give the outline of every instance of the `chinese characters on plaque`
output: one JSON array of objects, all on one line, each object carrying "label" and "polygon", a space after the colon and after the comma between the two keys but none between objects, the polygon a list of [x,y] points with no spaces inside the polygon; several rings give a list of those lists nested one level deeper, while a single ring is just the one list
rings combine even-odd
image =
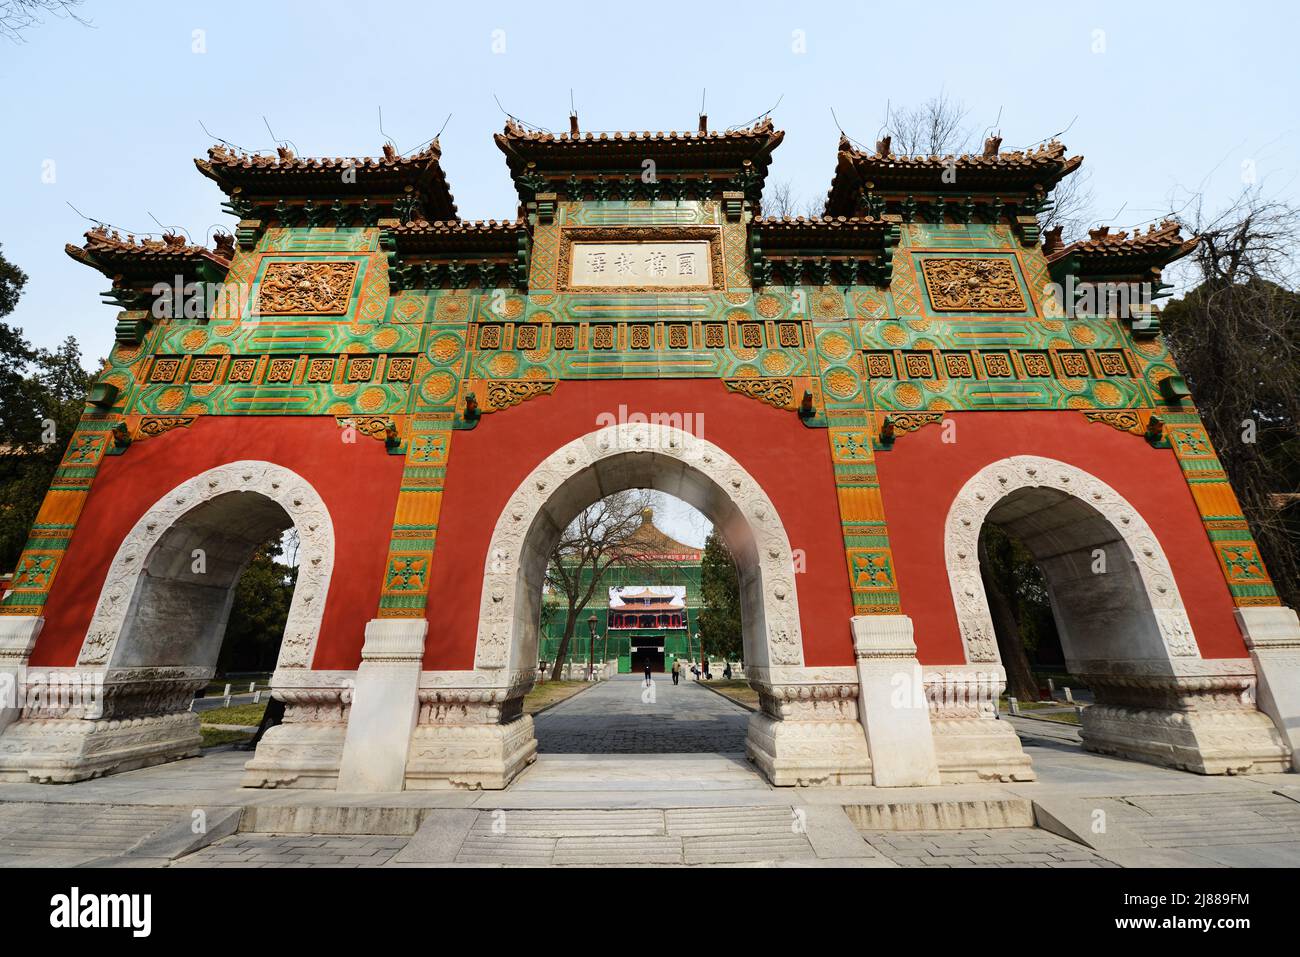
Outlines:
[{"label": "chinese characters on plaque", "polygon": [[571,254],[569,284],[573,287],[667,287],[676,288],[709,287],[712,282],[708,240],[665,242],[588,242],[574,243]]}]

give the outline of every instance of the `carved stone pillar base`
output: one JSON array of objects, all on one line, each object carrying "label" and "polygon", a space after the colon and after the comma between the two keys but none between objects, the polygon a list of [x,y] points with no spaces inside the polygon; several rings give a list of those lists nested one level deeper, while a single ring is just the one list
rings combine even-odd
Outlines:
[{"label": "carved stone pillar base", "polygon": [[105,669],[97,668],[25,669],[18,691],[21,697],[21,716],[0,733],[0,780],[66,783],[149,766],[199,754],[201,742],[198,717],[187,710],[195,690],[207,682],[211,670],[182,667]]},{"label": "carved stone pillar base", "polygon": [[44,622],[44,617],[28,616],[0,616],[0,731],[19,718],[22,708],[22,697],[19,692],[27,662]]},{"label": "carved stone pillar base", "polygon": [[151,766],[200,754],[199,716],[186,712],[170,714],[97,721],[75,718],[47,718],[23,719],[9,726],[0,737],[0,780],[36,783],[68,783]]},{"label": "carved stone pillar base", "polygon": [[925,693],[930,709],[930,721],[941,782],[947,784],[986,782],[1031,781],[1037,779],[1030,758],[1024,752],[1015,728],[1008,722],[997,718],[996,703],[1005,685],[1005,676],[1000,666],[991,664],[976,666],[932,667],[924,670]]},{"label": "carved stone pillar base", "polygon": [[760,668],[750,668],[749,682],[759,692],[761,710],[750,717],[746,741],[746,755],[775,786],[816,786],[867,785],[871,783],[871,761],[864,732],[858,717],[858,688],[854,668],[809,669],[793,667]]},{"label": "carved stone pillar base", "polygon": [[1291,762],[1293,770],[1300,771],[1300,621],[1295,610],[1285,606],[1238,608],[1235,615],[1258,674],[1257,698],[1259,709],[1269,716],[1292,752]]},{"label": "carved stone pillar base", "polygon": [[523,697],[534,683],[532,671],[500,674],[473,672],[425,672],[420,679],[418,716],[406,762],[405,788],[409,790],[464,789],[502,790],[536,758],[537,748],[532,717],[522,714]]},{"label": "carved stone pillar base", "polygon": [[1085,749],[1099,753],[1115,755],[1202,774],[1266,773],[1290,769],[1291,753],[1269,718],[1255,707],[1254,695],[1255,681],[1250,661],[1203,662],[1220,668],[1222,673],[1193,675],[1083,674],[1098,702],[1082,712],[1082,736]]},{"label": "carved stone pillar base", "polygon": [[931,722],[941,782],[945,784],[988,782],[1034,781],[1036,777],[1030,758],[1025,754],[1014,728],[1009,722],[993,718],[973,715],[963,717],[943,718],[932,715]]},{"label": "carved stone pillar base", "polygon": [[[332,789],[337,785],[350,709],[352,672],[302,672],[289,679],[278,673],[272,679],[273,695],[285,703],[285,715],[282,724],[268,730],[258,744],[254,757],[246,764],[242,784],[246,787],[290,787]],[[293,687],[294,682],[336,686]]]}]

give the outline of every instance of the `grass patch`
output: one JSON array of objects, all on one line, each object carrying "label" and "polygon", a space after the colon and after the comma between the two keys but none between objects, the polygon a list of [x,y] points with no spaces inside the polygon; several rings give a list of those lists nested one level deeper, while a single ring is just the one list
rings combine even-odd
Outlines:
[{"label": "grass patch", "polygon": [[266,703],[252,704],[250,703],[198,712],[202,724],[234,724],[255,726],[260,725],[266,708]]},{"label": "grass patch", "polygon": [[237,743],[251,740],[253,733],[201,727],[202,747],[207,748],[222,745]]},{"label": "grass patch", "polygon": [[709,687],[729,698],[742,704],[755,708],[759,708],[759,695],[744,679],[720,679],[706,682]]},{"label": "grass patch", "polygon": [[1035,715],[1035,719],[1052,721],[1060,723],[1077,726],[1081,724],[1078,714],[1073,711],[1060,713],[1048,713]]},{"label": "grass patch", "polygon": [[549,680],[544,683],[535,684],[533,688],[524,698],[524,713],[531,715],[550,705],[563,701],[590,685],[590,682],[578,680]]}]

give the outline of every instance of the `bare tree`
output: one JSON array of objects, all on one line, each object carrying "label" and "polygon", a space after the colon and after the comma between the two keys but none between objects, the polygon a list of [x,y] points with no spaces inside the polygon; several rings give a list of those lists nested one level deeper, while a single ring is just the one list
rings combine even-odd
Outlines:
[{"label": "bare tree", "polygon": [[776,218],[794,216],[796,204],[792,186],[789,181],[775,181],[765,185],[760,205],[761,216]]},{"label": "bare tree", "polygon": [[1283,601],[1294,606],[1300,599],[1300,517],[1287,495],[1300,489],[1300,294],[1297,290],[1296,248],[1300,248],[1300,207],[1266,197],[1258,187],[1248,187],[1225,210],[1207,214],[1202,197],[1197,196],[1183,209],[1183,223],[1201,238],[1198,247],[1170,274],[1192,288],[1184,297],[1167,305],[1161,313],[1162,327],[1229,478]]},{"label": "bare tree", "polygon": [[890,111],[885,124],[885,133],[892,138],[893,152],[899,156],[967,154],[971,149],[973,130],[965,123],[970,111],[959,101],[951,99],[942,91],[938,96],[933,97],[916,107]]},{"label": "bare tree", "polygon": [[0,35],[13,42],[23,42],[23,32],[43,23],[43,14],[69,18],[85,26],[91,25],[75,11],[85,0],[0,0]]},{"label": "bare tree", "polygon": [[564,629],[552,669],[551,679],[559,679],[579,617],[600,587],[609,568],[614,565],[647,567],[653,562],[641,538],[635,534],[642,526],[642,514],[653,499],[646,490],[629,490],[610,495],[587,508],[565,529],[548,563],[546,583],[555,595],[563,600],[566,609]]},{"label": "bare tree", "polygon": [[1062,226],[1062,243],[1069,243],[1085,237],[1089,224],[1094,221],[1094,194],[1091,184],[1091,171],[1080,169],[1060,180],[1050,195],[1051,207],[1039,216],[1040,229],[1044,232],[1056,226]]},{"label": "bare tree", "polygon": [[760,205],[760,214],[765,217],[778,218],[803,216],[809,218],[820,218],[824,211],[824,200],[812,199],[801,199],[795,192],[790,181],[776,181],[766,184]]}]

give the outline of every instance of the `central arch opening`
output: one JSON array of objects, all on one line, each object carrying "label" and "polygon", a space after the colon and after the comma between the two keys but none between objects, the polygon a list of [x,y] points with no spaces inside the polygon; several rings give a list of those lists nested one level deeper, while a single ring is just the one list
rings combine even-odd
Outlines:
[{"label": "central arch opening", "polygon": [[565,531],[550,560],[542,595],[537,683],[530,695],[531,710],[547,708],[534,718],[539,754],[743,754],[749,712],[736,699],[746,700],[738,578],[729,552],[702,513],[678,499],[643,488],[614,493],[584,509]]},{"label": "central arch opening", "polygon": [[[783,674],[802,673],[803,655],[792,551],[782,523],[770,499],[743,467],[717,446],[678,429],[650,424],[627,424],[600,429],[557,450],[522,482],[501,512],[489,549],[482,593],[475,669],[503,687],[499,718],[507,776],[533,761],[537,748],[532,717],[522,713],[520,696],[531,690],[537,678],[541,616],[547,566],[565,532],[585,509],[614,495],[636,489],[662,493],[685,502],[704,516],[734,561],[742,656],[750,684],[759,692],[770,688],[773,667]],[[713,703],[747,712],[745,752],[769,777],[783,773],[773,755],[783,750],[786,734],[776,735],[786,716],[772,694],[761,695],[762,710],[751,712],[722,698]],[[652,660],[649,685],[644,683],[645,652],[641,677],[617,675],[605,682],[609,694],[622,685],[632,702],[670,687],[670,670],[656,675]],[[680,673],[677,693],[714,694],[701,688],[683,689]],[[586,691],[576,701],[589,700],[597,692]],[[440,732],[416,730],[417,739]],[[414,774],[428,773],[419,765]]]}]

